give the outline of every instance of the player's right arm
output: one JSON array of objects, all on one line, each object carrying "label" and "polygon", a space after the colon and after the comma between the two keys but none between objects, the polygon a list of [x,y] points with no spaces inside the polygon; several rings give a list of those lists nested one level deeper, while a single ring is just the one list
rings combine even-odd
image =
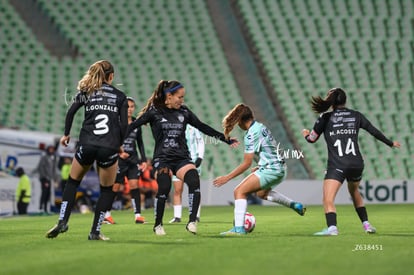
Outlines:
[{"label": "player's right arm", "polygon": [[66,114],[65,122],[64,135],[60,140],[61,144],[66,147],[69,143],[70,139],[70,136],[69,136],[73,121],[75,115],[78,110],[84,105],[85,101],[85,94],[81,92],[78,92],[72,104],[68,110]]}]

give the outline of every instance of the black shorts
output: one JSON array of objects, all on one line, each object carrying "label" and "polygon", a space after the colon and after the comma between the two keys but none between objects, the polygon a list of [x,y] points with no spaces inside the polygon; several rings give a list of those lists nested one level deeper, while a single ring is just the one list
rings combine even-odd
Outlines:
[{"label": "black shorts", "polygon": [[174,176],[179,169],[188,164],[195,164],[190,160],[192,159],[182,159],[174,161],[168,161],[168,162],[158,159],[154,159],[153,164],[154,169],[157,170],[161,169],[162,168],[167,168],[171,170]]},{"label": "black shorts", "polygon": [[118,158],[118,150],[106,148],[101,147],[93,145],[80,145],[77,149],[75,156],[76,160],[83,166],[92,165],[95,160],[98,166],[102,168],[106,168],[112,166],[117,162]]},{"label": "black shorts", "polygon": [[124,184],[125,179],[125,175],[129,180],[133,179],[137,180],[139,177],[141,173],[136,163],[131,162],[123,160],[124,159],[119,159],[118,164],[118,168],[115,182],[117,183]]},{"label": "black shorts", "polygon": [[325,179],[332,179],[337,180],[342,183],[343,183],[345,179],[349,182],[356,182],[361,180],[362,178],[363,168],[347,168],[343,169],[337,168],[328,168],[325,175]]}]

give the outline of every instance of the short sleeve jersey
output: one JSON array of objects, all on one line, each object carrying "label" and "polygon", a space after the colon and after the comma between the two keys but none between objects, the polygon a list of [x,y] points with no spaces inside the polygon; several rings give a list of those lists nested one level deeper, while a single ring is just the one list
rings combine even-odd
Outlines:
[{"label": "short sleeve jersey", "polygon": [[107,148],[115,149],[119,149],[122,143],[122,130],[125,132],[127,129],[121,129],[120,120],[120,113],[122,108],[125,108],[127,102],[125,94],[112,86],[104,83],[100,91],[93,92],[89,97],[83,92],[79,92],[76,97],[76,102],[82,102],[85,108],[84,119],[79,138],[80,144],[84,144],[95,145]]},{"label": "short sleeve jersey", "polygon": [[260,158],[258,162],[259,167],[274,169],[279,169],[283,162],[283,158],[279,152],[279,147],[270,130],[266,126],[259,122],[253,120],[253,122],[247,131],[244,138],[245,149],[245,153],[253,153]]},{"label": "short sleeve jersey", "polygon": [[324,113],[319,117],[315,123],[313,130],[319,135],[323,133],[326,141],[328,153],[328,159],[327,164],[328,168],[364,168],[364,163],[363,158],[360,152],[358,141],[359,128],[362,128],[366,130],[371,134],[391,147],[393,142],[389,140],[377,129],[376,129],[364,115],[357,111],[345,108],[341,108],[333,111]]}]

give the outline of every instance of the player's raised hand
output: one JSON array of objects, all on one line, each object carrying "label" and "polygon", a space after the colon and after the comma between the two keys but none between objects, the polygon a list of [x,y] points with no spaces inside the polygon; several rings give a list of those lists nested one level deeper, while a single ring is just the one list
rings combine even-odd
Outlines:
[{"label": "player's raised hand", "polygon": [[396,148],[400,148],[401,144],[397,141],[393,141],[393,146],[392,147]]}]

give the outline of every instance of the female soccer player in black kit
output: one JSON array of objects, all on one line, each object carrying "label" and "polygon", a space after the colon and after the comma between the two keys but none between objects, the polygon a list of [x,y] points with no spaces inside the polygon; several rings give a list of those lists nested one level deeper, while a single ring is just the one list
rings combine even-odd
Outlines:
[{"label": "female soccer player in black kit", "polygon": [[[400,143],[396,141],[392,141],[388,139],[376,128],[371,123],[364,115],[357,111],[346,108],[346,93],[340,88],[335,88],[328,91],[328,96],[324,99],[320,97],[312,97],[312,108],[314,112],[322,114],[317,120],[312,131],[306,129],[302,130],[302,134],[308,142],[315,143],[323,132],[327,144],[328,154],[327,168],[323,185],[323,201],[326,220],[328,228],[320,232],[315,233],[315,235],[338,235],[336,212],[334,201],[338,191],[345,179],[348,181],[348,190],[352,198],[355,209],[363,225],[364,231],[368,233],[375,233],[376,229],[369,223],[366,209],[364,205],[363,199],[358,189],[361,180],[364,167],[364,162],[359,149],[358,140],[358,135],[360,128],[364,129],[377,139],[391,147],[400,147]],[[331,106],[333,111],[326,112]]]},{"label": "female soccer player in black kit", "polygon": [[84,119],[79,138],[79,144],[73,160],[69,178],[63,194],[62,201],[58,223],[46,233],[46,238],[55,238],[58,234],[66,232],[68,228],[67,224],[75,201],[76,191],[84,175],[90,168],[94,161],[97,162],[101,191],[96,207],[91,231],[88,237],[89,240],[110,240],[99,232],[106,210],[110,209],[115,194],[112,189],[118,167],[117,163],[118,157],[128,127],[127,110],[128,106],[125,94],[111,85],[114,77],[114,69],[110,62],[104,60],[91,64],[88,71],[78,83],[78,93],[66,115],[64,135],[59,142],[66,147],[70,139],[70,131],[75,113],[83,106],[84,110]]},{"label": "female soccer player in black kit", "polygon": [[162,224],[165,207],[165,203],[171,188],[171,176],[174,174],[188,185],[189,193],[189,221],[186,226],[186,230],[196,235],[197,231],[196,216],[200,201],[200,181],[198,173],[194,164],[191,159],[185,136],[186,125],[189,124],[199,129],[203,133],[216,138],[234,147],[238,145],[237,139],[230,139],[226,140],[224,134],[217,131],[200,121],[195,114],[190,111],[187,107],[183,105],[184,101],[185,90],[181,83],[174,81],[165,81],[161,80],[137,119],[129,125],[128,132],[146,123],[150,123],[155,143],[153,159],[153,166],[156,171],[156,177],[158,185],[158,192],[156,196],[155,209],[155,220],[154,231],[156,235],[166,235]]},{"label": "female soccer player in black kit", "polygon": [[[116,193],[120,192],[121,185],[125,183],[125,177],[127,177],[130,188],[131,200],[135,216],[135,223],[140,224],[145,223],[145,219],[141,214],[141,197],[140,190],[138,186],[138,181],[140,174],[146,167],[146,160],[141,127],[138,127],[127,136],[122,146],[124,151],[120,155],[118,162],[118,169],[115,183],[112,190]],[[128,124],[135,120],[133,116],[135,109],[135,102],[133,98],[127,96],[128,102]],[[111,224],[115,223],[111,215],[110,211],[107,210],[104,221]],[[137,145],[140,152],[141,159],[138,158]]]}]

